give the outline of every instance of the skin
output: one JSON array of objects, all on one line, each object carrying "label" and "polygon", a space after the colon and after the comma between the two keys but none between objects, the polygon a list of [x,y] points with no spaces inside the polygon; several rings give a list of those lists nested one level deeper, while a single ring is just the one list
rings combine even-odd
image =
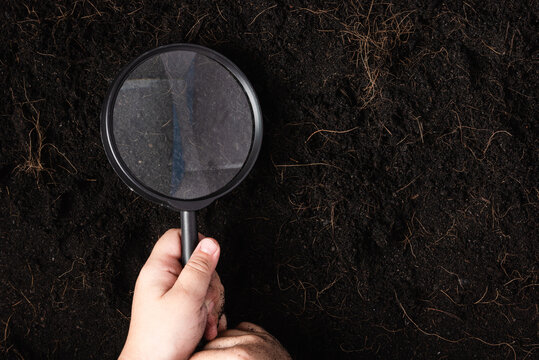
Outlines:
[{"label": "skin", "polygon": [[233,359],[256,360],[292,360],[287,351],[281,345],[278,340],[261,327],[251,323],[243,322],[238,325],[236,329],[227,330],[219,333],[218,337],[206,345],[202,351],[195,354],[191,357],[191,360],[220,360]]},{"label": "skin", "polygon": [[[119,359],[123,360],[134,359],[178,360],[191,359],[199,360],[210,359],[255,359],[259,360],[280,359],[291,359],[289,355],[276,339],[259,326],[249,323],[240,323],[236,329],[227,330],[226,318],[222,313],[224,302],[224,289],[215,270],[220,254],[220,248],[216,240],[199,235],[200,242],[184,269],[180,263],[181,252],[180,241],[181,233],[179,229],[171,229],[160,238],[142,269],[136,282],[132,308],[131,320],[127,339]],[[208,342],[201,352],[192,355],[203,336]]]},{"label": "skin", "polygon": [[131,319],[128,336],[119,359],[188,359],[203,336],[210,341],[217,336],[218,330],[226,330],[226,318],[221,317],[224,300],[224,289],[215,270],[220,254],[220,248],[216,240],[199,236],[200,242],[183,270],[179,260],[181,255],[180,238],[181,233],[179,229],[171,229],[160,238],[142,269],[136,282],[133,300]]}]

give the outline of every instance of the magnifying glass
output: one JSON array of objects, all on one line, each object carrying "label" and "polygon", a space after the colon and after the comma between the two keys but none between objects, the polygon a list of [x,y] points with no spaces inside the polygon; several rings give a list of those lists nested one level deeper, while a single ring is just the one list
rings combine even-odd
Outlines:
[{"label": "magnifying glass", "polygon": [[205,207],[237,186],[247,175],[256,161],[262,142],[262,119],[260,106],[252,86],[239,68],[221,54],[205,47],[189,44],[173,44],[150,50],[129,63],[121,72],[111,86],[105,100],[101,115],[101,137],[109,161],[120,178],[135,192],[147,199],[181,212],[182,234],[182,263],[186,264],[198,241],[195,211]]}]

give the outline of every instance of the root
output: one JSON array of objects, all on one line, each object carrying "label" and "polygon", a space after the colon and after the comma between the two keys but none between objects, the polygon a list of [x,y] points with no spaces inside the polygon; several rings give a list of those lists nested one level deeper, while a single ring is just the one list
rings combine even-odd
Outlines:
[{"label": "root", "polygon": [[273,5],[263,10],[256,15],[248,25],[249,26],[251,26],[256,20],[256,19],[264,13],[276,7],[278,5],[276,4]]},{"label": "root", "polygon": [[44,150],[48,147],[52,148],[56,153],[64,159],[72,170],[67,169],[63,167],[62,168],[72,175],[76,174],[78,171],[71,161],[67,157],[67,156],[58,149],[56,145],[45,142],[45,138],[44,131],[41,125],[41,117],[40,113],[34,104],[42,100],[30,100],[28,96],[25,82],[23,86],[25,101],[21,103],[18,103],[19,106],[28,105],[32,113],[31,123],[33,127],[28,134],[28,145],[26,151],[26,156],[23,156],[23,162],[15,167],[15,171],[18,173],[24,173],[31,174],[36,180],[37,185],[39,188],[42,173],[47,173],[52,180],[53,169],[46,167],[43,162]]},{"label": "root", "polygon": [[[363,93],[360,97],[361,109],[368,106],[381,96],[381,87],[378,80],[385,75],[387,66],[391,63],[391,51],[397,46],[406,42],[413,31],[413,24],[410,18],[412,11],[393,13],[391,3],[377,4],[372,0],[368,9],[364,8],[360,2],[352,2],[353,12],[343,24],[343,33],[346,41],[353,45],[353,60],[357,67],[361,67],[364,72],[364,80]],[[382,15],[373,15],[373,10],[377,10]]]},{"label": "root", "polygon": [[[460,134],[460,141],[463,146],[468,150],[477,161],[481,161],[485,160],[487,152],[490,147],[495,136],[499,134],[503,134],[512,137],[512,134],[507,131],[503,130],[498,130],[482,129],[469,126],[464,126],[461,121],[459,113],[455,110],[451,110],[454,114],[457,121],[458,125],[454,130],[449,133],[441,135],[438,139],[457,132]],[[465,135],[463,130],[467,130],[467,131],[472,133],[477,132],[492,132],[486,144],[481,152],[482,157],[479,157],[471,146],[467,142],[468,137]]]},{"label": "root", "polygon": [[[44,171],[50,174],[50,169],[45,168],[42,161],[42,156],[44,145],[44,140],[45,140],[40,123],[40,113],[34,105],[34,101],[29,100],[25,83],[23,83],[24,96],[26,100],[25,104],[29,105],[33,113],[32,118],[33,129],[28,134],[29,141],[28,143],[27,154],[22,164],[18,165],[15,169],[18,172],[23,172],[32,174],[36,179],[39,187],[40,173]],[[33,134],[35,134],[36,142],[34,147],[32,142]]]},{"label": "root", "polygon": [[315,135],[319,133],[326,133],[339,134],[343,134],[351,132],[358,129],[359,127],[356,126],[356,127],[346,130],[339,131],[337,130],[332,130],[320,129],[315,131],[306,139],[305,143],[306,143]]},{"label": "root", "polygon": [[6,345],[7,347],[7,341],[9,332],[8,330],[10,322],[11,319],[14,314],[14,311],[8,318],[6,322],[5,323],[3,338],[1,342],[0,343],[0,349],[4,350],[5,348],[7,352],[7,350]]},{"label": "root", "polygon": [[516,351],[514,347],[509,342],[492,343],[475,336],[473,336],[465,332],[468,337],[464,337],[456,339],[449,339],[436,333],[430,332],[423,329],[409,316],[401,302],[399,300],[396,291],[395,294],[395,298],[398,305],[402,311],[407,320],[411,322],[415,327],[418,331],[427,336],[435,337],[437,339],[451,343],[459,343],[464,341],[473,340],[479,341],[483,344],[493,347],[498,347],[503,346],[508,347],[513,354],[513,359],[516,360],[517,358]]}]

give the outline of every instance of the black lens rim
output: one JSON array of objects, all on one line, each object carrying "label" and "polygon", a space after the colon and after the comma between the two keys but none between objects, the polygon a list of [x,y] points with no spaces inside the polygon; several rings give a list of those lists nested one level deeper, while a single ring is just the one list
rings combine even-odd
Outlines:
[{"label": "black lens rim", "polygon": [[[237,66],[224,56],[213,50],[200,45],[181,43],[177,43],[159,47],[146,52],[133,60],[123,68],[110,87],[104,101],[101,114],[101,138],[108,159],[115,172],[130,189],[149,200],[169,207],[175,210],[194,211],[205,207],[215,200],[231,191],[243,181],[254,165],[261,149],[263,134],[262,114],[259,102],[253,87],[245,75]],[[203,55],[219,63],[232,73],[244,90],[249,100],[253,114],[254,131],[250,150],[242,167],[233,179],[222,188],[206,196],[188,200],[181,200],[166,196],[157,192],[140,182],[131,173],[121,157],[115,144],[113,132],[113,111],[117,96],[121,87],[125,80],[136,67],[149,58],[161,53],[178,50],[191,51]]]}]

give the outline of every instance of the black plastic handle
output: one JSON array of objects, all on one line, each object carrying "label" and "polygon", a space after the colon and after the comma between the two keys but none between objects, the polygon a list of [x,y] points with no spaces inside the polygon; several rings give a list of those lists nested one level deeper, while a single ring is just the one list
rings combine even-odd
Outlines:
[{"label": "black plastic handle", "polygon": [[196,215],[194,211],[180,211],[181,219],[181,260],[183,267],[187,263],[198,243],[198,235],[196,221]]}]

